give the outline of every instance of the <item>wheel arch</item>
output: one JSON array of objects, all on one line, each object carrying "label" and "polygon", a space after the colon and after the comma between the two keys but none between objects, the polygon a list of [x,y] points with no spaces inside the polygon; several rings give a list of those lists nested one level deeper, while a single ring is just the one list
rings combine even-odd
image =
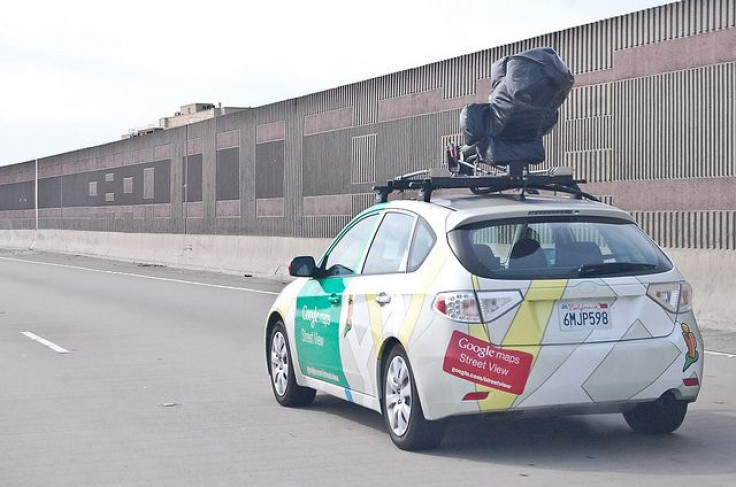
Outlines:
[{"label": "wheel arch", "polygon": [[267,367],[267,372],[271,375],[270,346],[271,334],[273,329],[277,322],[281,321],[283,324],[283,318],[278,311],[274,311],[270,313],[268,318],[265,333],[265,356]]},{"label": "wheel arch", "polygon": [[383,342],[377,352],[376,367],[376,387],[377,399],[381,414],[383,414],[383,403],[384,383],[383,372],[387,359],[393,348],[400,346],[404,351],[406,355],[413,374],[415,386],[421,409],[423,414],[426,414],[423,388],[417,376],[411,354],[407,346],[397,336],[389,336]]},{"label": "wheel arch", "polygon": [[384,383],[383,372],[386,360],[392,349],[397,346],[401,346],[405,349],[398,338],[391,336],[384,340],[377,352],[376,369],[375,374],[376,372],[377,398],[382,415],[383,413],[383,401],[382,399],[384,391]]}]

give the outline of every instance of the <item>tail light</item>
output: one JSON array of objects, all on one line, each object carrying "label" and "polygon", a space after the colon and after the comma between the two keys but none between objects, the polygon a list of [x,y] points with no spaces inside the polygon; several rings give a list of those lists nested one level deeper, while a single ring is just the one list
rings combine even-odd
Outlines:
[{"label": "tail light", "polygon": [[479,292],[467,291],[438,293],[434,303],[434,308],[441,314],[455,321],[469,323],[491,322],[517,306],[522,300],[522,296],[519,290],[513,291],[489,292],[483,291]]},{"label": "tail light", "polygon": [[478,292],[477,297],[480,304],[481,313],[484,322],[489,323],[499,318],[517,306],[522,302],[523,298],[519,290],[512,291]]},{"label": "tail light", "polygon": [[647,291],[647,295],[653,300],[665,309],[673,313],[684,313],[692,310],[692,287],[685,281],[680,282],[649,284]]},{"label": "tail light", "polygon": [[439,293],[436,298],[434,304],[435,310],[447,317],[455,321],[466,323],[480,323],[481,319],[474,291],[467,292],[457,292]]}]

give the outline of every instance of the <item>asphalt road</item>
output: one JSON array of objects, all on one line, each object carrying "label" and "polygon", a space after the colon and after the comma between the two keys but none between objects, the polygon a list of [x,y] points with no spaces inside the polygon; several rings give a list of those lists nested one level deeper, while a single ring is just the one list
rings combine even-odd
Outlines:
[{"label": "asphalt road", "polygon": [[[576,485],[729,485],[736,482],[736,356],[706,354],[706,377],[699,401],[692,406],[684,425],[673,435],[654,437],[631,433],[620,415],[542,419],[514,419],[491,416],[453,420],[440,449],[426,453],[406,453],[393,447],[378,414],[321,394],[312,407],[303,410],[280,408],[272,397],[263,352],[263,319],[282,283],[272,281],[42,254],[0,252],[0,487],[33,486],[100,486],[399,485]],[[706,334],[708,350],[735,353],[733,333]],[[69,351],[61,354],[21,333],[29,331]]]}]

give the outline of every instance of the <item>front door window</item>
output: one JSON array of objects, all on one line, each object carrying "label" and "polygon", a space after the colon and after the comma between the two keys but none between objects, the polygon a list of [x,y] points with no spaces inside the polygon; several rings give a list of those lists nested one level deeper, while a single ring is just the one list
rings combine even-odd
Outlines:
[{"label": "front door window", "polygon": [[309,279],[297,298],[297,306],[295,316],[295,340],[302,373],[307,376],[345,387],[348,386],[343,370],[339,346],[340,319],[343,306],[348,304],[343,292],[357,273],[379,220],[379,214],[373,214],[357,222],[342,235],[322,262],[323,276],[318,279]]}]

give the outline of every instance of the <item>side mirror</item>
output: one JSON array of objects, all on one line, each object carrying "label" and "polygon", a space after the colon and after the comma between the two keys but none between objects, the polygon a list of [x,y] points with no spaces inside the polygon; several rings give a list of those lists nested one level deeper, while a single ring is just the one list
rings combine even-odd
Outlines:
[{"label": "side mirror", "polygon": [[300,256],[293,258],[289,265],[289,275],[296,277],[315,277],[317,270],[316,264],[314,258],[311,256]]}]

